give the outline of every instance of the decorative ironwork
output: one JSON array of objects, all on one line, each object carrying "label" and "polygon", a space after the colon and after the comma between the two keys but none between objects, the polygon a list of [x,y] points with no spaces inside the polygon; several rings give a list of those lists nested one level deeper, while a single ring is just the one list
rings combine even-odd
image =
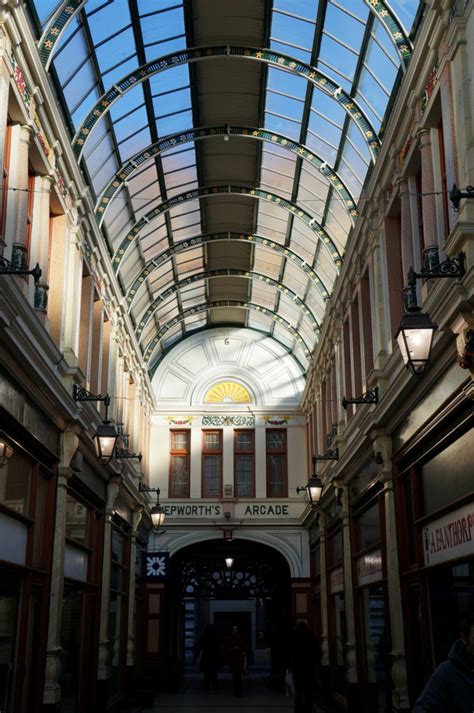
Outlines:
[{"label": "decorative ironwork", "polygon": [[185,598],[216,598],[223,599],[228,598],[249,599],[257,597],[267,597],[271,595],[273,588],[273,564],[260,562],[246,564],[244,568],[239,568],[238,564],[232,569],[223,568],[217,561],[198,560],[183,562],[181,577],[181,596]]},{"label": "decorative ironwork", "polygon": [[157,58],[139,67],[112,85],[98,100],[80,126],[73,140],[72,147],[77,159],[80,159],[86,142],[95,126],[117,100],[134,87],[160,72],[180,65],[203,60],[209,60],[228,56],[255,60],[272,65],[304,77],[310,82],[341,105],[360,130],[375,162],[380,150],[380,143],[374,128],[363,110],[356,100],[331,78],[312,65],[307,64],[296,58],[266,49],[229,46],[221,46],[189,48]]},{"label": "decorative ironwork", "polygon": [[347,406],[351,404],[378,404],[378,387],[373,387],[375,388],[369,390],[358,397],[348,399],[344,396],[341,402],[344,410],[347,410]]},{"label": "decorative ironwork", "polygon": [[27,270],[23,267],[11,261],[4,257],[0,257],[0,274],[21,276],[32,275],[34,279],[35,284],[37,284],[42,275],[42,271],[40,268],[38,262],[33,270]]},{"label": "decorative ironwork", "polygon": [[143,150],[137,153],[124,163],[108,183],[97,202],[95,208],[95,215],[100,226],[103,221],[105,214],[115,196],[135,172],[143,169],[143,164],[166,151],[184,143],[209,138],[221,138],[226,135],[233,135],[245,138],[267,141],[280,146],[312,164],[330,181],[330,185],[335,189],[341,198],[341,202],[353,222],[358,214],[355,201],[343,180],[326,162],[305,146],[284,135],[269,131],[262,128],[219,125],[211,127],[202,127],[181,132],[160,139]]},{"label": "decorative ironwork", "polygon": [[325,454],[321,455],[317,455],[313,456],[314,460],[319,461],[339,460],[339,453],[338,448],[334,448],[336,449],[331,449],[327,450]]},{"label": "decorative ironwork", "polygon": [[408,36],[389,3],[383,2],[379,2],[376,0],[364,0],[376,15],[384,26],[396,48],[405,68],[407,67],[411,58],[413,50],[413,46]]},{"label": "decorative ironwork", "polygon": [[187,317],[204,312],[212,308],[227,307],[234,307],[258,312],[270,317],[274,321],[285,326],[290,334],[303,346],[305,355],[309,357],[311,350],[306,342],[293,325],[278,314],[268,308],[258,304],[236,300],[215,300],[208,302],[199,304],[181,311],[177,314],[169,321],[163,324],[156,334],[150,341],[143,351],[143,357],[145,362],[150,362],[151,358],[156,347],[167,332]]},{"label": "decorative ironwork", "polygon": [[129,452],[128,449],[116,447],[114,453],[115,459],[137,459],[140,463],[142,459],[142,453]]},{"label": "decorative ironwork", "polygon": [[61,4],[54,14],[42,35],[38,43],[38,52],[42,63],[47,70],[52,58],[53,51],[66,27],[74,16],[81,8],[87,0],[68,0]]},{"label": "decorative ironwork", "polygon": [[459,204],[461,199],[465,199],[474,198],[474,186],[468,185],[465,191],[461,191],[454,183],[450,193],[450,199],[453,205],[453,209],[457,212],[459,209]]},{"label": "decorative ironwork", "polygon": [[255,425],[255,416],[220,416],[217,415],[213,416],[202,416],[202,426],[213,426],[217,427],[224,426],[250,427]]},{"label": "decorative ironwork", "polygon": [[[281,292],[288,295],[297,306],[301,308],[304,314],[312,319],[311,326],[314,329],[319,329],[319,323],[316,317],[312,311],[300,297],[292,290],[282,283],[278,282],[272,278],[259,272],[247,270],[228,269],[203,271],[184,278],[169,287],[157,295],[150,306],[151,312],[150,317],[158,306],[162,306],[163,302],[178,291],[187,286],[197,282],[218,277],[227,276],[239,276],[244,278],[257,280],[273,286]],[[147,276],[157,269],[153,265],[153,269],[142,270],[139,277],[134,282],[127,293],[126,300],[131,311],[133,301],[139,288],[144,282]],[[142,330],[137,330],[137,334],[140,334]]]},{"label": "decorative ironwork", "polygon": [[312,215],[295,203],[291,202],[276,194],[263,189],[225,184],[211,187],[199,187],[174,196],[154,208],[138,220],[122,241],[114,255],[113,261],[116,271],[120,269],[120,264],[128,248],[142,230],[148,227],[151,221],[175,207],[185,202],[221,194],[235,194],[247,196],[254,199],[266,200],[291,213],[297,217],[309,227],[321,240],[326,247],[334,264],[338,270],[342,264],[342,258],[335,244],[327,233]]},{"label": "decorative ironwork", "polygon": [[461,279],[465,273],[465,256],[463,252],[460,252],[457,257],[448,258],[444,261],[430,267],[430,269],[423,269],[418,273],[411,268],[408,273],[407,279],[408,285],[404,291],[405,307],[408,312],[415,312],[420,310],[417,303],[416,284],[416,279],[456,278]]},{"label": "decorative ironwork", "polygon": [[100,394],[96,395],[79,385],[75,384],[73,386],[73,399],[76,401],[103,401],[106,405],[110,405],[110,397],[108,394],[102,395]]}]

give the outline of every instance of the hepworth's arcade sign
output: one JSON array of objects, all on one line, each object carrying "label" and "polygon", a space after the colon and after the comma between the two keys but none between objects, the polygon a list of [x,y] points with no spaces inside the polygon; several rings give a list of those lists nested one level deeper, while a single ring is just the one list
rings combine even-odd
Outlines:
[{"label": "hepworth's arcade sign", "polygon": [[232,510],[233,518],[255,518],[268,517],[283,518],[300,517],[305,505],[303,502],[297,503],[291,503],[271,502],[266,501],[259,503],[244,503],[232,504],[227,507],[220,503],[214,503],[210,504],[202,503],[163,503],[163,508],[167,516],[178,519],[183,518],[213,519],[220,518],[224,518],[226,511]]}]

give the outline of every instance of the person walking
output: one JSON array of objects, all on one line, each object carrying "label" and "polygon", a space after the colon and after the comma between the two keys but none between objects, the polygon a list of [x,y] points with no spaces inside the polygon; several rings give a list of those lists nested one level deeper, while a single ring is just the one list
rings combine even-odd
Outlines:
[{"label": "person walking", "polygon": [[239,631],[238,627],[234,625],[230,636],[227,643],[227,652],[229,668],[232,675],[233,687],[234,695],[238,697],[242,697],[242,677],[244,673],[246,665],[246,641],[244,635]]},{"label": "person walking", "polygon": [[204,690],[207,691],[218,688],[218,673],[220,657],[220,648],[217,634],[217,630],[214,624],[208,624],[198,642],[198,657],[200,670],[204,675]]},{"label": "person walking", "polygon": [[461,625],[460,638],[453,643],[447,659],[436,668],[417,701],[414,708],[413,713],[473,713],[474,709],[474,615],[470,615]]},{"label": "person walking", "polygon": [[293,677],[295,696],[295,704],[294,709],[295,713],[312,713],[313,707],[314,668],[318,655],[318,647],[316,639],[304,621],[299,621],[294,628],[290,640],[289,651],[288,670],[292,673]]}]

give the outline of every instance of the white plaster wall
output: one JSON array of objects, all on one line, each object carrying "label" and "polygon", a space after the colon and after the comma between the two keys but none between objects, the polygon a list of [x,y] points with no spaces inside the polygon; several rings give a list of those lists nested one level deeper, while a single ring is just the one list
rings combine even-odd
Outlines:
[{"label": "white plaster wall", "polygon": [[[216,329],[190,336],[166,355],[156,370],[152,383],[157,399],[159,412],[188,408],[201,409],[206,393],[217,382],[231,380],[240,383],[248,389],[252,398],[252,407],[298,408],[304,388],[304,378],[301,369],[293,357],[275,340],[248,329]],[[206,404],[206,410],[218,410],[222,405]],[[247,410],[247,405],[234,405],[237,410]]]}]

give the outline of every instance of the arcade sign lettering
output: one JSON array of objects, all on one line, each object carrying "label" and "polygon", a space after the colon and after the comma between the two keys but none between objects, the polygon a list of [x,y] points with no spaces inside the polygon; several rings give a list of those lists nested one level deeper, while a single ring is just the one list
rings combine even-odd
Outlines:
[{"label": "arcade sign lettering", "polygon": [[[214,518],[223,517],[224,514],[222,504],[186,504],[168,503],[163,505],[163,509],[166,515],[171,517],[202,518]],[[251,503],[253,504],[241,505],[243,512],[239,512],[239,515],[245,517],[290,517],[289,504],[273,503]]]},{"label": "arcade sign lettering", "polygon": [[431,566],[450,561],[465,556],[472,556],[474,549],[474,508],[473,504],[468,504],[446,515],[434,520],[423,528],[423,542],[425,566]]}]

